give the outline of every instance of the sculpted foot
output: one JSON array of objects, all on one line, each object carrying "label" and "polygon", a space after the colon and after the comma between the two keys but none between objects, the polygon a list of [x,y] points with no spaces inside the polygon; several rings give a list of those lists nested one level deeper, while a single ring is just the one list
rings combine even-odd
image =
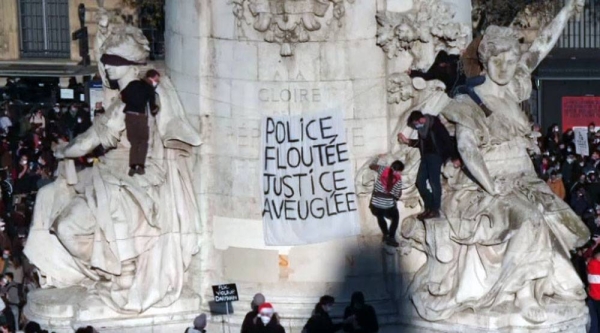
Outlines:
[{"label": "sculpted foot", "polygon": [[533,323],[540,323],[544,322],[548,319],[545,310],[540,307],[539,305],[535,304],[524,308],[522,308],[521,313],[522,316],[527,320]]},{"label": "sculpted foot", "polygon": [[542,308],[533,297],[519,298],[518,296],[516,304],[521,310],[521,314],[524,318],[530,322],[535,323],[540,323],[545,322],[548,318],[545,309]]}]

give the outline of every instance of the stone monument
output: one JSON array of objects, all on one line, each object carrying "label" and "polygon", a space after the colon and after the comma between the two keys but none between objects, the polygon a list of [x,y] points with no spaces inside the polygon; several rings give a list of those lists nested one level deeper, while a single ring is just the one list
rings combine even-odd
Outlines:
[{"label": "stone monument", "polygon": [[[199,311],[211,312],[209,330],[238,329],[254,293],[261,291],[274,306],[287,332],[300,332],[319,297],[330,293],[338,298],[332,314],[339,317],[352,292],[359,289],[377,310],[383,330],[404,328],[419,332],[547,331],[553,329],[576,332],[585,325],[586,315],[580,282],[567,264],[568,250],[588,237],[579,220],[536,179],[528,159],[529,129],[517,106],[530,92],[530,74],[555,43],[565,23],[582,4],[572,0],[523,54],[511,30],[495,27],[489,30],[481,51],[487,70],[487,83],[476,90],[494,113],[488,118],[463,95],[450,100],[441,81],[409,78],[407,70],[428,70],[439,51],[460,55],[470,41],[469,1],[413,0],[245,0],[221,1],[171,0],[166,2],[166,74],[157,90],[163,110],[153,125],[152,166],[145,177],[126,177],[127,165],[120,158],[128,149],[116,90],[106,89],[107,114],[89,132],[56,152],[65,159],[62,178],[40,193],[27,253],[43,274],[46,285],[65,289],[47,289],[34,293],[26,315],[54,327],[71,327],[81,323],[103,323],[103,332],[158,331],[181,331]],[[264,244],[260,196],[260,122],[264,116],[312,114],[336,108],[343,110],[349,149],[360,197],[361,236],[312,245],[269,247]],[[458,139],[466,170],[476,173],[477,183],[470,181],[462,169],[447,168],[443,219],[423,223],[411,217],[421,204],[413,185],[419,161],[419,152],[396,142],[396,134],[414,135],[405,126],[407,115],[416,108],[440,116]],[[373,174],[362,166],[381,153],[406,162],[402,208],[401,247],[399,251],[381,246],[381,235],[368,207]],[[138,64],[145,60],[145,39],[133,27],[112,26],[106,18],[101,21],[97,55],[113,54]],[[93,168],[73,176],[66,161],[98,143],[115,148]],[[211,285],[236,282],[240,297],[229,317],[215,311]],[[108,78],[119,80],[122,86],[135,77],[139,64],[122,68],[105,66]],[[538,271],[525,264],[524,259],[539,260]],[[147,252],[162,256],[162,261],[145,260]],[[111,210],[100,210],[99,200],[110,204]],[[194,129],[202,129],[202,147],[200,138]],[[48,244],[48,249],[34,246],[38,243]],[[182,196],[176,202],[168,193]],[[509,159],[513,169],[504,167]]]},{"label": "stone monument", "polygon": [[[570,250],[582,245],[589,239],[589,231],[576,214],[537,177],[528,153],[537,149],[531,125],[519,105],[531,95],[531,74],[554,46],[568,20],[583,9],[583,1],[569,1],[551,22],[542,28],[537,36],[523,52],[516,29],[493,26],[488,28],[479,47],[479,57],[484,67],[485,83],[474,89],[493,113],[489,117],[466,95],[459,95],[452,100],[418,107],[429,113],[440,114],[455,132],[458,148],[464,167],[459,170],[451,165],[445,167],[447,183],[444,187],[443,218],[421,222],[411,215],[403,221],[401,231],[405,246],[420,251],[427,256],[421,267],[408,279],[411,283],[406,295],[417,309],[409,320],[415,326],[447,332],[505,330],[585,332],[587,309],[584,302],[586,295],[582,284],[570,262]],[[388,33],[390,26],[402,27],[396,35],[380,44],[388,54],[399,46],[407,52],[423,52],[422,48],[412,51],[411,47],[419,45],[407,43],[405,32],[418,30],[406,24],[411,20],[399,14],[394,22],[386,21],[380,28],[380,36]],[[391,84],[410,86],[410,81],[401,74],[389,75]],[[395,153],[408,161],[414,161],[414,149],[404,148]],[[389,93],[389,102],[411,99],[408,92],[404,98],[392,89]],[[400,126],[406,126],[406,120],[400,117]],[[358,183],[366,184],[363,174]],[[413,68],[420,67],[413,61]],[[412,252],[405,248],[402,253]]]},{"label": "stone monument", "polygon": [[[149,116],[150,139],[144,175],[128,176],[130,147],[126,133],[124,106],[116,90],[106,94],[106,113],[97,117],[91,128],[68,143],[59,145],[54,154],[60,160],[58,180],[40,190],[37,196],[32,227],[24,253],[38,269],[42,289],[30,292],[25,315],[55,332],[70,332],[78,326],[93,325],[102,331],[126,332],[148,329],[158,324],[164,332],[178,328],[199,313],[199,299],[186,285],[186,273],[200,245],[200,212],[194,193],[188,160],[193,148],[200,145],[200,135],[187,119],[176,92],[168,77],[164,76],[156,91],[161,106],[157,116]],[[114,79],[121,90],[139,78],[148,55],[148,42],[139,29],[126,25],[106,27],[107,33],[101,43],[97,43],[103,64],[101,74],[106,76],[104,83]],[[107,151],[92,167],[76,172],[72,160],[87,154],[100,145]],[[173,320],[175,314],[181,322]]]}]

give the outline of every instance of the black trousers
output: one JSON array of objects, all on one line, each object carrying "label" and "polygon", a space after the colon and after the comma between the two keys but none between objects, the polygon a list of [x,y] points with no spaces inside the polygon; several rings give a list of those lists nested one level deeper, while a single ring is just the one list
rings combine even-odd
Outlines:
[{"label": "black trousers", "polygon": [[[388,236],[395,237],[395,235],[399,225],[399,212],[396,206],[386,209],[379,208],[372,205],[371,204],[370,209],[373,215],[377,217],[378,224],[384,236]],[[386,220],[387,217],[391,222],[389,229]]]},{"label": "black trousers", "polygon": [[149,131],[148,122],[148,116],[144,114],[126,113],[125,122],[127,134],[127,138],[131,146],[129,154],[129,165],[132,166],[139,165],[144,166],[148,150]]}]

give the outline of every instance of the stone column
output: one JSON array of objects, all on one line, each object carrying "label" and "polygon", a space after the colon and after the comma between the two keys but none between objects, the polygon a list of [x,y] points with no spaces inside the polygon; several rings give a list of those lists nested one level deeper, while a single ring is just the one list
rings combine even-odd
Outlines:
[{"label": "stone column", "polygon": [[[251,14],[245,1],[204,1],[181,0],[167,2],[167,68],[185,107],[199,122],[204,141],[196,168],[196,189],[202,213],[205,241],[202,254],[195,261],[198,270],[193,282],[204,297],[204,304],[213,297],[208,285],[236,281],[242,300],[235,304],[234,322],[239,324],[254,292],[263,292],[282,316],[286,327],[301,328],[319,297],[325,293],[339,296],[340,304],[347,302],[352,291],[361,289],[375,305],[383,305],[379,314],[395,314],[395,309],[385,283],[379,233],[375,220],[368,211],[368,202],[361,202],[363,233],[362,237],[306,246],[288,247],[266,247],[263,240],[260,192],[260,120],[265,115],[301,115],[337,108],[343,111],[352,160],[355,168],[365,163],[367,159],[387,150],[388,133],[387,128],[388,119],[385,91],[386,56],[376,44],[376,19],[377,1],[343,1],[343,13],[339,6],[334,17],[333,3],[320,1],[330,5],[324,17],[315,17],[321,28],[308,32],[310,41],[287,46],[265,41],[267,34],[257,30],[257,18]],[[291,14],[289,20],[298,19]]]},{"label": "stone column", "polygon": [[4,0],[0,2],[0,13],[1,17],[0,22],[0,60],[14,60],[19,59],[20,52],[19,37],[19,24],[17,0]]}]

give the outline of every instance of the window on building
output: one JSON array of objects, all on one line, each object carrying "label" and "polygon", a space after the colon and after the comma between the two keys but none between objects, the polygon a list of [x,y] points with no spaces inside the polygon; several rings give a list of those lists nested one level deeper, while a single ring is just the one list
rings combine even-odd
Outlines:
[{"label": "window on building", "polygon": [[[557,48],[579,49],[592,48],[600,48],[600,0],[592,0],[586,1],[586,5],[583,12],[577,20],[573,19],[569,21],[560,39],[557,44]],[[561,1],[565,4],[565,0]]]},{"label": "window on building", "polygon": [[19,8],[20,30],[20,46],[22,58],[70,58],[69,5],[69,0],[18,0]]},{"label": "window on building", "polygon": [[164,37],[165,27],[164,16],[165,18],[164,7],[164,1],[160,0],[154,0],[142,4],[138,9],[138,18],[139,26],[150,43],[150,60],[157,60],[164,59],[165,55],[164,43],[165,43]]}]

